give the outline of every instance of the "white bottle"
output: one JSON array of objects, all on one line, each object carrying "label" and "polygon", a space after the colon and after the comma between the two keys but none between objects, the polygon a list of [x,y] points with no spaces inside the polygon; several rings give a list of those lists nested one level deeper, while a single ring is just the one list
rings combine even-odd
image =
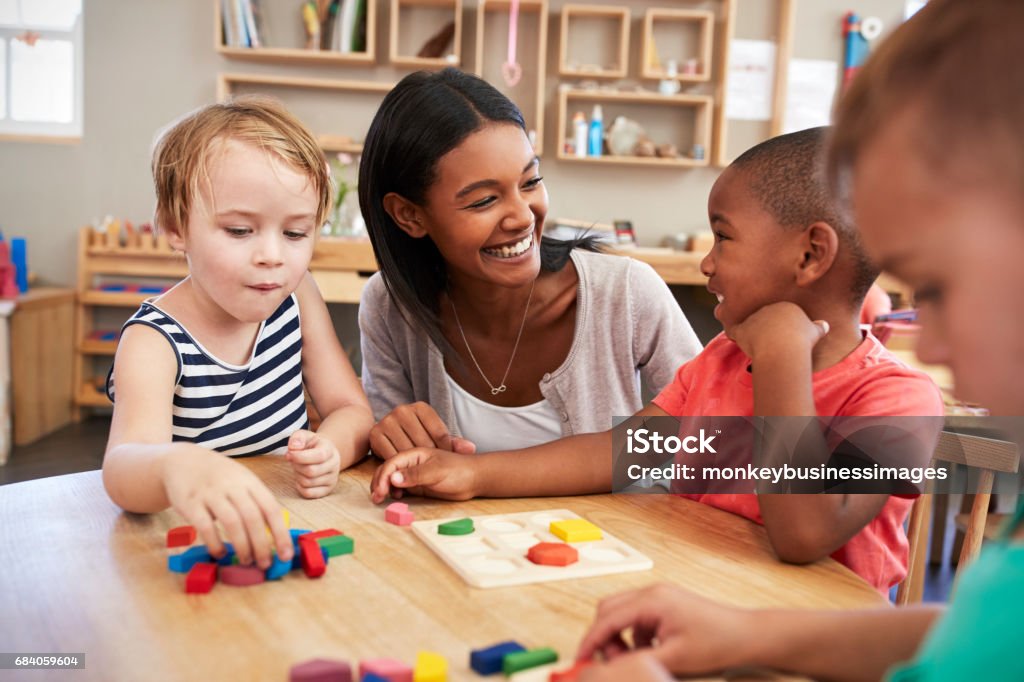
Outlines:
[{"label": "white bottle", "polygon": [[577,111],[573,118],[574,140],[574,153],[576,157],[587,157],[587,142],[588,126],[586,118],[583,112]]}]

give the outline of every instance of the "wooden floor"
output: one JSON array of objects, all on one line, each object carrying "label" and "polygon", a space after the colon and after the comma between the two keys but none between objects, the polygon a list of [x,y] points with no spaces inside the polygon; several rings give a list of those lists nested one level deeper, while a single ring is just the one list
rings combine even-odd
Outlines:
[{"label": "wooden floor", "polygon": [[47,477],[100,469],[110,424],[110,417],[95,416],[63,428],[27,446],[14,447],[6,465],[0,467],[0,485]]}]

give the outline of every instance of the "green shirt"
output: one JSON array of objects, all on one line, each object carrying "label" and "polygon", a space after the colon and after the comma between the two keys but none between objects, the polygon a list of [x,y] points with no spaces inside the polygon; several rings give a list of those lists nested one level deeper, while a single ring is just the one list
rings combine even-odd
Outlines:
[{"label": "green shirt", "polygon": [[888,679],[892,682],[936,682],[968,680],[1024,681],[1024,544],[1010,542],[1010,535],[1024,520],[1024,496],[1022,496],[1012,520],[1003,530],[998,540],[985,547],[977,561],[962,575],[949,609],[930,631],[914,660],[890,671]]}]

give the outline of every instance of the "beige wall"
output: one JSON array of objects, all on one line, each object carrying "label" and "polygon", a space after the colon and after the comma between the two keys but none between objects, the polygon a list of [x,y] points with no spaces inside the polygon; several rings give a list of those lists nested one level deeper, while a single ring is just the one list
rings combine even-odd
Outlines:
[{"label": "beige wall", "polygon": [[[0,226],[8,236],[28,236],[30,265],[47,282],[73,284],[74,253],[77,228],[106,213],[142,222],[151,214],[153,201],[148,168],[149,148],[155,131],[174,117],[215,97],[216,75],[222,71],[281,73],[336,78],[373,78],[393,81],[404,73],[389,69],[290,67],[232,62],[217,55],[212,48],[212,0],[85,0],[85,136],[78,146],[0,142]],[[549,98],[546,116],[546,152],[542,167],[551,197],[551,216],[606,222],[619,217],[633,220],[642,245],[656,245],[665,234],[706,230],[705,201],[718,170],[629,169],[575,165],[554,161],[555,102]],[[890,26],[902,15],[903,0],[797,0],[795,57],[842,60],[840,17],[851,6],[862,14],[881,16]],[[770,38],[775,3],[771,0],[739,0],[737,38]],[[554,1],[549,26],[549,91],[554,96],[560,1]],[[629,0],[633,16],[631,59],[636,59],[640,18],[647,3]],[[387,56],[386,6],[378,17],[378,53],[383,61]],[[463,54],[472,54],[472,31],[466,33]],[[468,0],[465,20],[473,22],[475,1]],[[744,132],[741,123],[735,134],[758,135],[758,128]],[[665,7],[698,5],[665,1]],[[292,2],[288,0],[262,0],[266,3]]]}]

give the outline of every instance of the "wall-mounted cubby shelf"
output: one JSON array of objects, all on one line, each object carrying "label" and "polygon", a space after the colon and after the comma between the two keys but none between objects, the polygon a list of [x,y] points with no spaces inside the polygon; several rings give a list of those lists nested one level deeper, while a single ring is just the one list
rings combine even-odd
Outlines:
[{"label": "wall-mounted cubby shelf", "polygon": [[[641,74],[643,78],[660,80],[672,78],[683,83],[694,83],[707,82],[711,77],[712,50],[715,15],[712,11],[697,10],[649,8],[645,13],[643,35],[643,53]],[[668,61],[676,62],[676,74],[672,77],[667,68]],[[656,55],[657,64],[653,63]]]},{"label": "wall-mounted cubby shelf", "polygon": [[[570,4],[562,7],[560,33],[559,74],[568,77],[624,79],[628,71],[628,58],[630,23],[630,12],[628,7]],[[581,37],[585,28],[586,38]]]},{"label": "wall-mounted cubby shelf", "polygon": [[[669,95],[647,92],[627,92],[562,88],[559,94],[558,126],[559,134],[557,158],[561,161],[589,164],[679,168],[708,166],[708,153],[711,139],[711,118],[714,101],[711,96],[683,94]],[[675,144],[682,155],[674,158],[649,157],[630,155],[610,155],[577,157],[565,151],[568,129],[570,105],[585,111],[596,104],[602,105],[606,132],[618,115],[627,114],[636,119],[657,117],[663,125],[657,141],[667,141]],[[700,145],[705,151],[703,158],[692,158],[688,155],[695,145]]]},{"label": "wall-mounted cubby shelf", "polygon": [[[462,0],[391,0],[389,55],[391,65],[419,69],[439,69],[448,66],[458,67],[461,63],[462,21]],[[437,56],[418,56],[431,43],[435,43],[433,51],[441,53]],[[414,49],[417,54],[410,54]]]}]

